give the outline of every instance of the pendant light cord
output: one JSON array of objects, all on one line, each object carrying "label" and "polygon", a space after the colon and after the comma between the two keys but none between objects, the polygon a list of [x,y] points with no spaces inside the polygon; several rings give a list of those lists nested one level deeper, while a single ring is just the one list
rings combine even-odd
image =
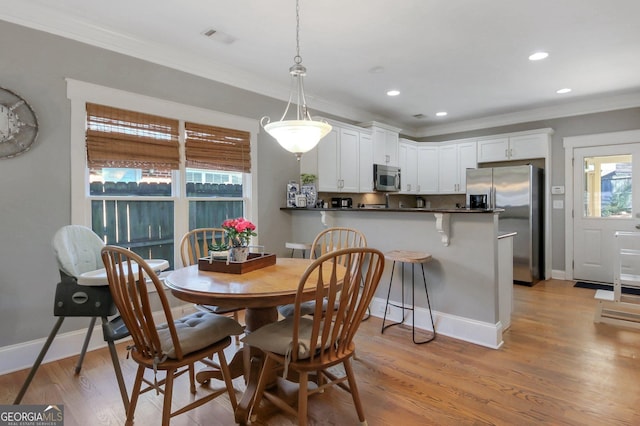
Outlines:
[{"label": "pendant light cord", "polygon": [[300,55],[300,43],[299,39],[300,25],[300,21],[299,10],[300,12],[299,4],[299,0],[296,0],[296,55],[294,58],[294,62],[297,64],[301,64],[302,60],[302,59]]}]

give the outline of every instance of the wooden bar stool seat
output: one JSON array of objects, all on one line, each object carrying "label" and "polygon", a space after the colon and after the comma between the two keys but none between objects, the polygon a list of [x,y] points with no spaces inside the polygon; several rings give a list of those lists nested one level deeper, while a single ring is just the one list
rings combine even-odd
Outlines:
[{"label": "wooden bar stool seat", "polygon": [[[428,253],[424,252],[401,250],[395,250],[385,253],[385,258],[393,262],[385,308],[381,333],[384,333],[385,329],[395,325],[403,324],[405,320],[405,311],[412,311],[412,339],[415,344],[422,344],[427,343],[435,339],[436,333],[427,286],[426,276],[424,270],[424,263],[432,261],[432,255]],[[420,264],[422,269],[422,274],[432,328],[432,335],[429,339],[422,341],[417,341],[415,334],[415,273],[414,269],[416,264]],[[402,269],[401,296],[401,303],[399,304],[389,301],[396,262],[400,262]],[[404,264],[411,264],[412,282],[412,294],[411,307],[405,306],[404,293]],[[402,321],[386,325],[386,317],[389,305],[397,307],[402,309]]]},{"label": "wooden bar stool seat", "polygon": [[290,242],[286,242],[285,245],[286,248],[291,250],[291,257],[294,257],[295,251],[296,250],[301,250],[302,252],[302,258],[306,258],[306,252],[311,250],[312,244],[310,243],[302,243]]}]

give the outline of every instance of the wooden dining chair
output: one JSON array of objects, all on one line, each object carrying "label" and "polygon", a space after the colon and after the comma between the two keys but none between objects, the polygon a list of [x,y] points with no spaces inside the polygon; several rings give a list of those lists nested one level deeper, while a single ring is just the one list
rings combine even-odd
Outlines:
[{"label": "wooden dining chair", "polygon": [[[209,245],[222,245],[228,243],[227,239],[226,232],[223,228],[197,228],[186,233],[181,240],[180,245],[180,253],[183,266],[188,266],[197,264],[199,258],[208,256],[209,250]],[[195,304],[197,309],[204,311],[222,315],[232,315],[235,321],[239,321],[239,311],[244,309],[241,307],[223,307],[211,305],[205,305]],[[239,344],[238,337],[235,344]]]},{"label": "wooden dining chair", "polygon": [[[101,250],[101,254],[113,298],[122,318],[130,333],[134,343],[130,355],[139,364],[127,413],[127,425],[132,424],[139,395],[151,390],[164,393],[162,416],[162,425],[169,425],[170,418],[195,408],[227,392],[234,411],[237,403],[229,369],[223,350],[231,344],[230,336],[243,333],[243,328],[232,318],[204,312],[196,312],[174,321],[164,286],[148,264],[138,255],[124,248],[107,245]],[[173,380],[188,371],[191,393],[196,394],[194,363],[206,357],[212,357],[215,353],[218,357],[225,387],[221,389],[207,390],[206,395],[194,400],[182,408],[172,411]],[[159,300],[160,312],[155,312],[150,303],[150,297],[147,285],[152,286]],[[153,370],[153,381],[143,377],[146,369]],[[166,373],[163,379],[158,380],[158,370]],[[158,321],[156,315],[160,315],[162,319]],[[143,390],[142,386],[143,382],[147,385]],[[149,419],[145,419],[145,423],[149,423]]]},{"label": "wooden dining chair", "polygon": [[[361,403],[351,362],[355,351],[354,338],[379,283],[384,267],[384,255],[377,249],[362,247],[342,249],[330,252],[320,257],[311,264],[300,279],[294,306],[293,316],[260,328],[243,338],[243,342],[264,352],[265,359],[257,385],[254,409],[259,407],[260,402],[264,397],[281,409],[297,416],[299,425],[307,425],[307,399],[309,395],[319,392],[329,386],[336,385],[351,393],[360,423],[366,424],[363,407]],[[299,388],[297,409],[289,405],[276,389],[266,389],[274,374],[281,373],[282,377],[277,380],[284,385],[286,379],[298,378]],[[313,317],[305,316],[302,310],[304,289],[315,287],[315,311]],[[325,297],[336,309],[322,313],[322,301]],[[316,373],[322,377],[318,385],[309,382],[309,373]],[[341,363],[346,374],[338,375],[332,367]]]},{"label": "wooden dining chair", "polygon": [[[360,231],[352,228],[342,227],[330,227],[318,233],[311,245],[310,258],[315,259],[329,252],[346,248],[359,247],[367,247],[366,236]],[[293,304],[283,305],[278,307],[278,312],[285,317],[290,317],[293,313]],[[302,304],[302,312],[307,315],[312,314],[315,309],[315,301],[310,301]],[[326,311],[328,305],[326,299],[323,302],[323,311]],[[338,258],[338,262],[344,265],[345,259]]]}]

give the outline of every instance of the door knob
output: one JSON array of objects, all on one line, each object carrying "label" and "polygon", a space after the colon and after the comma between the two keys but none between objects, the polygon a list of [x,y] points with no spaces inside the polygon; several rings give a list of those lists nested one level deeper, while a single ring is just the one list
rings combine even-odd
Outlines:
[{"label": "door knob", "polygon": [[640,224],[638,224],[636,225],[635,226],[636,229],[640,229]]}]

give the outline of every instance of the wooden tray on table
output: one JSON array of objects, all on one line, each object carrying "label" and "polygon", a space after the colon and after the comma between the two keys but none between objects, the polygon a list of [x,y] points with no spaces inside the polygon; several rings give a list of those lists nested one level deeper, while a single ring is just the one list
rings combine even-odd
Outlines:
[{"label": "wooden tray on table", "polygon": [[249,253],[246,262],[234,262],[232,261],[227,264],[226,260],[211,259],[210,257],[206,257],[198,259],[198,269],[200,270],[236,274],[241,274],[276,264],[276,254],[258,253]]}]

